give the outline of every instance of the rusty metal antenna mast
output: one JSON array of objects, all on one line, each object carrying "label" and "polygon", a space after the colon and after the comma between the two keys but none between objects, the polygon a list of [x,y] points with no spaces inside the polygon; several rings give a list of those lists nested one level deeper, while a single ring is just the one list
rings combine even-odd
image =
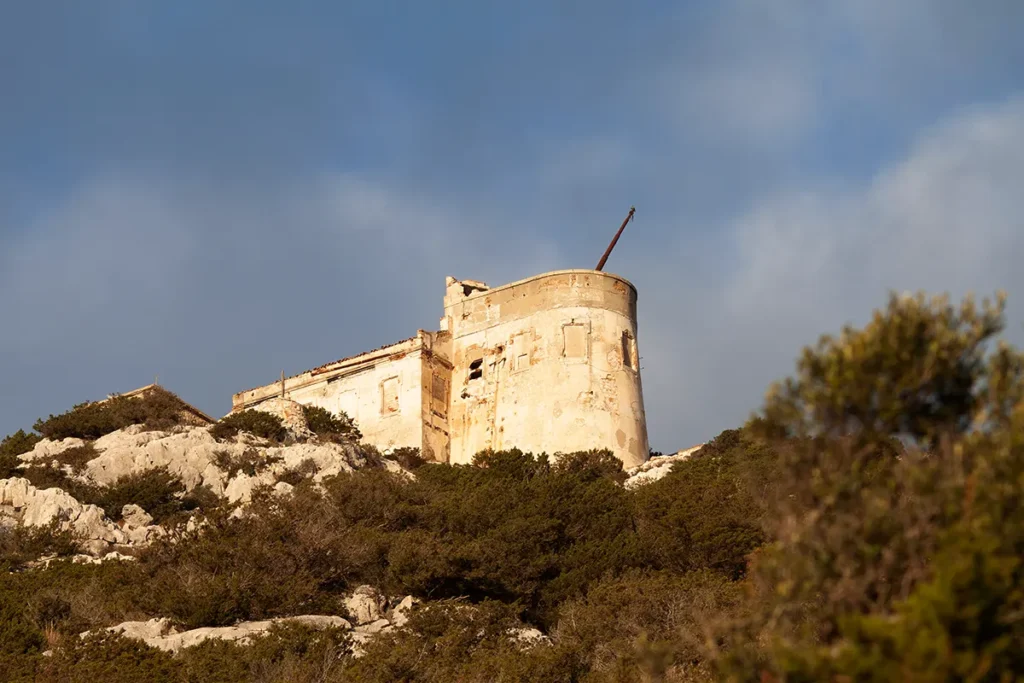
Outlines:
[{"label": "rusty metal antenna mast", "polygon": [[600,271],[602,270],[608,258],[628,223],[633,219],[635,212],[635,207],[632,205],[627,216],[623,222],[596,266],[595,270]]}]

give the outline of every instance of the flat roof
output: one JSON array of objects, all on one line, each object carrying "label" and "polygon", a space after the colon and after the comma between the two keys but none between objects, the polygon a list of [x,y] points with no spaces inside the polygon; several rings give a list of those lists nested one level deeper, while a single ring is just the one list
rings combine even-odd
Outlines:
[{"label": "flat roof", "polygon": [[[492,294],[497,291],[520,286],[533,281],[554,276],[570,274],[595,275],[610,278],[621,282],[629,287],[636,293],[637,289],[630,281],[621,276],[609,272],[590,269],[564,269],[539,274],[509,283],[473,293],[464,297],[460,302],[465,301]],[[466,280],[458,282],[475,282]]]}]

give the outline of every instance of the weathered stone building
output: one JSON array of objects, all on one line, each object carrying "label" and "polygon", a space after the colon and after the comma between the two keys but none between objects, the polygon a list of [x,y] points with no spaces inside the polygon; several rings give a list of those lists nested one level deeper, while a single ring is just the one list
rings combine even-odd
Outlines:
[{"label": "weathered stone building", "polygon": [[415,337],[369,352],[330,363],[272,384],[234,394],[232,411],[242,410],[279,396],[301,403],[347,413],[358,423],[366,441],[384,449],[406,446],[419,447],[424,457],[443,462],[468,463],[480,450],[513,448],[552,453],[608,447],[629,468],[645,462],[649,452],[641,385],[637,342],[636,289],[622,277],[595,270],[566,270],[542,274],[493,289],[480,282],[448,278],[439,332],[418,331]]}]

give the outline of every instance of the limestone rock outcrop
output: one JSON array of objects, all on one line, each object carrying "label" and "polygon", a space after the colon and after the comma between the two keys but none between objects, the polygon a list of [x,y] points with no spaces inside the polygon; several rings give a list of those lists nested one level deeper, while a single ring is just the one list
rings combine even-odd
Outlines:
[{"label": "limestone rock outcrop", "polygon": [[32,450],[19,456],[19,459],[24,462],[47,461],[53,458],[63,452],[70,449],[84,446],[86,442],[84,440],[76,438],[68,438],[61,440],[53,440],[44,438],[35,444]]},{"label": "limestone rock outcrop", "polygon": [[105,547],[111,544],[125,544],[129,542],[128,535],[108,519],[101,508],[94,505],[82,504],[65,491],[56,488],[38,489],[25,478],[0,479],[0,518],[11,524],[19,524],[32,527],[41,527],[56,522],[61,530],[70,531],[87,543],[96,542]]},{"label": "limestone rock outcrop", "polygon": [[686,460],[703,447],[703,443],[679,451],[674,454],[653,457],[641,465],[627,470],[628,477],[624,483],[627,488],[633,488],[659,480],[668,474],[675,463]]},{"label": "limestone rock outcrop", "polygon": [[[167,618],[159,618],[142,621],[125,622],[103,630],[121,634],[125,637],[141,641],[152,647],[171,652],[196,645],[211,639],[246,642],[252,638],[268,631],[274,624],[297,623],[319,629],[332,627],[350,629],[351,625],[348,621],[338,616],[316,615],[304,615],[259,621],[243,622],[231,626],[221,627],[207,627],[178,632]],[[80,636],[85,637],[91,632],[84,632]]]}]

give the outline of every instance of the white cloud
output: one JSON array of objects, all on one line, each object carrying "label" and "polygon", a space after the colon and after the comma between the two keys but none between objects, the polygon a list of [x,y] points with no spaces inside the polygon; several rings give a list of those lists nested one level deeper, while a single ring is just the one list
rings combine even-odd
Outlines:
[{"label": "white cloud", "polygon": [[844,323],[863,323],[873,309],[885,304],[887,290],[948,292],[957,299],[972,290],[979,298],[1004,288],[1010,293],[1008,338],[1023,342],[1024,302],[1024,187],[1024,97],[1000,105],[966,111],[922,133],[904,159],[880,170],[865,186],[813,189],[766,198],[729,225],[735,269],[703,300],[678,302],[676,290],[655,291],[645,299],[644,311],[657,310],[641,339],[646,362],[645,388],[656,446],[672,448],[714,436],[718,430],[739,424],[759,404],[767,383],[790,373],[798,350],[824,332],[837,332]]}]

